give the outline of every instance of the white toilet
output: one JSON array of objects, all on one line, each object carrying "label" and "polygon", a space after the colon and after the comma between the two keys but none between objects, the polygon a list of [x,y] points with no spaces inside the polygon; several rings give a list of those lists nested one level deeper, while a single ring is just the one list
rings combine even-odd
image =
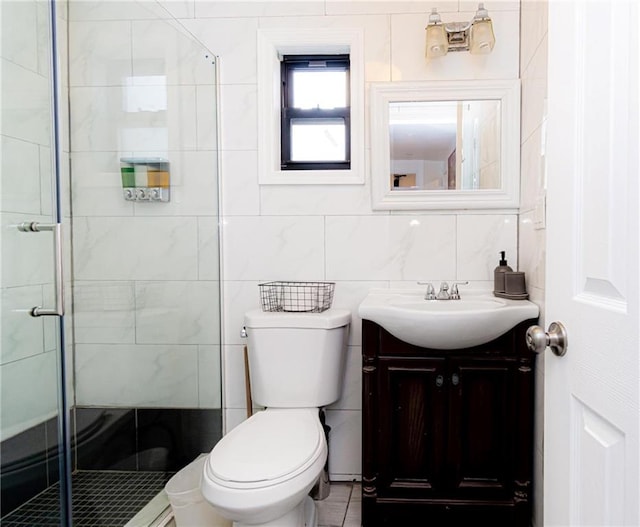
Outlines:
[{"label": "white toilet", "polygon": [[321,313],[294,313],[251,311],[245,314],[245,325],[247,332],[252,396],[256,404],[267,407],[236,427],[220,440],[209,455],[204,468],[202,495],[223,516],[233,520],[234,527],[254,526],[275,527],[317,527],[315,504],[308,494],[321,474],[327,458],[327,444],[318,409],[334,402],[341,397],[345,366],[350,312],[342,309],[330,309]]}]

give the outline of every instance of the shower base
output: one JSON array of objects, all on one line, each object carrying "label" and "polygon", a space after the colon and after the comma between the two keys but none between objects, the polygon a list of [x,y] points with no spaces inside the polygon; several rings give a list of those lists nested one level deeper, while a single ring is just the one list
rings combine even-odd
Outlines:
[{"label": "shower base", "polygon": [[[72,515],[74,527],[122,527],[162,491],[174,472],[120,471],[78,471],[72,475]],[[34,526],[60,526],[59,484],[55,484],[33,498],[0,520],[1,527]]]}]

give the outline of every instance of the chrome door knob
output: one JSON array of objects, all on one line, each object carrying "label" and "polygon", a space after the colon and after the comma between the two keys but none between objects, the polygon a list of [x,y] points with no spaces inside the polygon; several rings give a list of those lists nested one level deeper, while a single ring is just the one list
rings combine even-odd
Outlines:
[{"label": "chrome door knob", "polygon": [[526,342],[529,349],[536,353],[542,353],[549,346],[554,354],[560,357],[566,355],[567,345],[567,333],[565,327],[559,322],[552,322],[549,326],[548,332],[545,332],[543,328],[538,325],[529,327],[526,333]]}]

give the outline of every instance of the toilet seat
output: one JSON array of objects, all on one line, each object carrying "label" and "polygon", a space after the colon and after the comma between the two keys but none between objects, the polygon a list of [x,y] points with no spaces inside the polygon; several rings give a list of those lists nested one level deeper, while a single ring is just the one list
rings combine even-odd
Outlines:
[{"label": "toilet seat", "polygon": [[318,408],[311,409],[269,409],[255,414],[232,430],[219,441],[210,454],[204,469],[207,477],[221,486],[233,489],[257,489],[276,486],[297,476],[317,461],[318,457],[326,454],[326,442],[323,429],[318,417]]}]

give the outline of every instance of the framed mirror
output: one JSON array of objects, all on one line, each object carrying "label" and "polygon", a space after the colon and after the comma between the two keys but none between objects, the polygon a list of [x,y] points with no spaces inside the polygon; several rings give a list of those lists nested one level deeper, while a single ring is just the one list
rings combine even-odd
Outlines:
[{"label": "framed mirror", "polygon": [[371,85],[371,148],[372,204],[374,210],[460,209],[491,209],[516,212],[519,203],[520,155],[520,86],[518,80],[483,80],[479,81],[450,81],[375,83]]}]

